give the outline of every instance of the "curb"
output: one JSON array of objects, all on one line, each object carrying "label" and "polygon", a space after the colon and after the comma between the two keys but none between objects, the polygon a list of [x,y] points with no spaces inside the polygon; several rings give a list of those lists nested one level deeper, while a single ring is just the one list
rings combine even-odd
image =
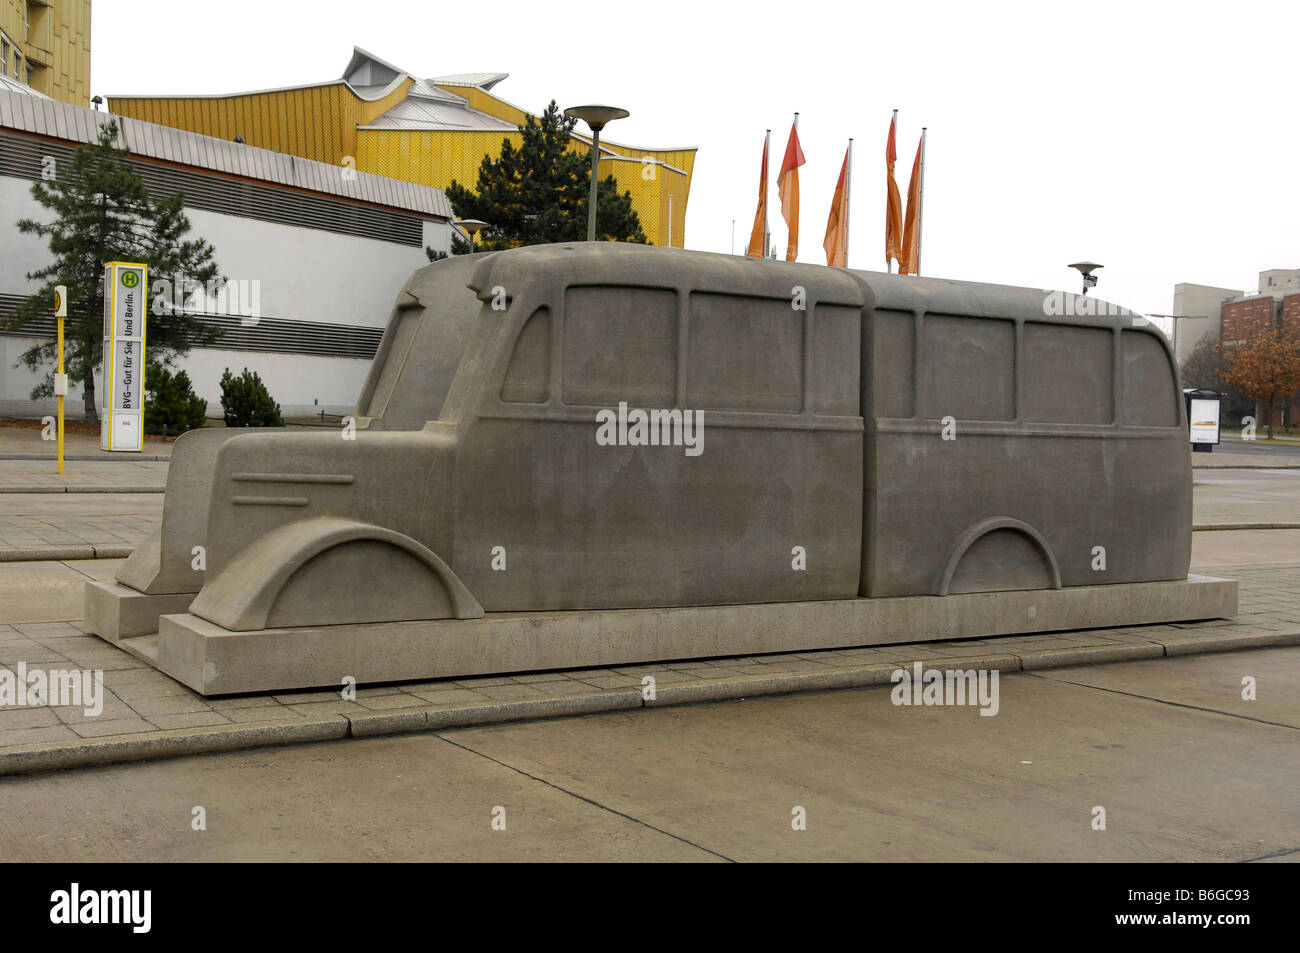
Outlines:
[{"label": "curb", "polygon": [[889,684],[894,671],[918,661],[928,667],[995,669],[1004,672],[1029,672],[1052,668],[1273,647],[1300,645],[1300,630],[1244,633],[1234,637],[1186,631],[1183,636],[1147,641],[962,657],[927,656],[925,644],[915,644],[916,659],[908,662],[879,662],[823,672],[788,673],[774,676],[746,676],[693,683],[669,683],[656,690],[654,699],[645,699],[639,689],[619,689],[574,696],[486,704],[433,706],[412,710],[340,714],[316,720],[284,724],[243,724],[194,729],[175,729],[101,740],[81,740],[21,746],[0,753],[0,777],[285,745],[445,730],[510,722],[723,701],[755,697],[862,688]]},{"label": "curb", "polygon": [[0,549],[0,563],[11,562],[50,561],[128,558],[136,547],[120,545],[111,545],[99,546],[86,544],[73,546],[49,547],[37,549]]},{"label": "curb", "polygon": [[92,494],[153,493],[165,493],[165,487],[156,485],[144,486],[59,486],[37,485],[19,485],[17,486],[0,486],[0,493],[29,494],[83,493]]},{"label": "curb", "polygon": [[1193,531],[1265,530],[1278,529],[1300,529],[1300,523],[1292,522],[1283,522],[1281,523],[1243,523],[1221,524],[1209,524],[1193,525]]},{"label": "curb", "polygon": [[[126,458],[119,456],[107,456],[108,451],[98,454],[64,454],[64,461],[116,463],[145,461],[154,462],[165,462],[170,461],[170,455],[150,454],[134,455]],[[54,463],[57,459],[57,454],[51,454],[17,453],[0,453],[0,460],[50,461]]]},{"label": "curb", "polygon": [[71,741],[42,746],[24,746],[0,756],[0,776],[179,757],[276,745],[338,740],[348,736],[348,721],[338,718],[298,723],[256,726],[234,725],[203,729],[180,729],[100,741]]},{"label": "curb", "polygon": [[1193,464],[1193,470],[1227,470],[1248,469],[1281,470],[1300,469],[1300,462],[1294,463],[1276,464],[1260,463],[1256,464],[1246,463],[1216,463],[1207,464]]}]

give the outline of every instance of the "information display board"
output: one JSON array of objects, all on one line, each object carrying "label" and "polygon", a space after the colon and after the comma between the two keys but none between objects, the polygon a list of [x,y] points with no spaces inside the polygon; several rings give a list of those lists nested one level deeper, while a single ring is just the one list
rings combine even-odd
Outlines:
[{"label": "information display board", "polygon": [[109,261],[105,266],[104,282],[103,371],[101,418],[101,449],[113,451],[141,451],[143,443],[143,420],[147,286],[147,264]]},{"label": "information display board", "polygon": [[1211,444],[1216,445],[1220,443],[1219,424],[1220,400],[1216,398],[1193,398],[1189,400],[1188,416],[1191,444]]}]

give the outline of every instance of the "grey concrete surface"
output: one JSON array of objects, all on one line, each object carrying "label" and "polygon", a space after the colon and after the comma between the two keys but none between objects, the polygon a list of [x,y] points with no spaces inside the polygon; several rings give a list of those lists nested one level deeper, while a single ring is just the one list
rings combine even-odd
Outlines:
[{"label": "grey concrete surface", "polygon": [[1194,524],[1196,528],[1227,529],[1237,527],[1268,528],[1300,528],[1300,470],[1266,470],[1262,469],[1210,470],[1194,470]]},{"label": "grey concrete surface", "polygon": [[84,606],[85,581],[110,579],[124,561],[120,559],[70,559],[66,561],[43,559],[34,561],[0,561],[0,617],[10,624],[63,623],[80,615]]},{"label": "grey concrete surface", "polygon": [[[490,613],[481,617],[375,624],[340,618],[336,623],[288,628],[268,626],[245,632],[207,621],[199,604],[207,590],[190,604],[188,596],[147,596],[114,582],[98,581],[86,584],[86,628],[202,694],[213,695],[329,687],[349,675],[359,684],[466,677],[601,666],[615,667],[734,655],[789,653],[1118,627],[1134,628],[1207,619],[1231,619],[1238,613],[1237,581],[1193,574],[1187,580],[902,598],[867,598],[804,602],[768,602],[752,605],[542,612]],[[250,577],[241,590],[256,593],[259,580]]]},{"label": "grey concrete surface", "polygon": [[1245,441],[1236,436],[1224,434],[1219,445],[1210,453],[1196,453],[1194,458],[1212,458],[1221,459],[1223,455],[1238,456],[1273,457],[1292,465],[1300,465],[1300,440],[1293,438],[1279,438],[1272,440],[1258,438],[1252,441]]},{"label": "grey concrete surface", "polygon": [[1197,571],[1205,571],[1207,567],[1216,567],[1216,571],[1237,567],[1267,564],[1300,564],[1300,529],[1281,530],[1239,530],[1228,532],[1200,532],[1193,535],[1193,568]]},{"label": "grey concrete surface", "polygon": [[[206,698],[158,672],[133,655],[85,634],[85,623],[0,624],[0,666],[103,671],[104,712],[88,716],[83,709],[38,705],[0,712],[0,775],[179,755],[199,750],[286,743],[286,730],[341,730],[353,737],[608,710],[883,684],[896,668],[943,660],[951,667],[1027,671],[1056,666],[1300,644],[1300,565],[1237,570],[1244,601],[1237,619],[811,652],[709,659],[358,687],[355,700],[344,699],[338,689]],[[654,676],[657,698],[642,698],[645,676]]]},{"label": "grey concrete surface", "polygon": [[[1289,648],[1003,676],[998,716],[985,718],[969,707],[896,707],[887,687],[777,697],[342,742],[0,779],[0,857],[28,861],[354,860],[875,861],[1294,861],[1300,858],[1300,770],[1294,712],[1300,705],[1300,649]],[[1259,702],[1241,702],[1239,675],[1259,672]],[[1107,809],[1106,830],[1091,829],[1096,805]],[[807,830],[792,829],[794,808],[806,810]],[[192,829],[195,806],[206,811],[206,831]],[[497,808],[504,809],[505,830],[491,829]]]},{"label": "grey concrete surface", "polygon": [[65,473],[57,474],[55,461],[17,460],[0,460],[0,494],[14,493],[33,494],[62,493],[161,493],[165,485],[169,461],[132,459],[89,462],[65,465]]},{"label": "grey concrete surface", "polygon": [[[96,435],[67,432],[65,436],[65,459],[83,463],[136,461],[170,457],[171,443],[146,437],[141,453],[108,452],[100,449],[100,438]],[[42,439],[43,428],[31,422],[0,421],[0,460],[33,459],[54,461],[56,457],[55,442]]]}]

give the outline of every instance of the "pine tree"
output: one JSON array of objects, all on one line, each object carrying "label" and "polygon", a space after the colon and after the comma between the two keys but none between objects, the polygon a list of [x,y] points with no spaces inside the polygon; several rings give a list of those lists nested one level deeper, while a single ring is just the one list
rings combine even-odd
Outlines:
[{"label": "pine tree", "polygon": [[227,427],[285,427],[280,406],[271,396],[259,374],[245,367],[239,376],[234,375],[228,367],[224,370],[220,383],[224,422]]},{"label": "pine tree", "polygon": [[[530,114],[519,128],[522,140],[518,147],[507,137],[496,160],[485,155],[479,170],[476,193],[454,181],[445,191],[458,217],[486,221],[491,226],[478,235],[478,250],[500,250],[524,245],[585,240],[586,236],[590,179],[590,157],[587,151],[573,151],[571,135],[576,121],[563,116],[553,99],[539,120]],[[619,192],[615,176],[609,175],[599,185],[597,204],[597,239],[648,244],[629,191]]]},{"label": "pine tree", "polygon": [[[93,372],[102,362],[103,265],[111,260],[148,263],[150,282],[181,275],[206,283],[218,276],[212,245],[201,239],[186,239],[191,224],[183,212],[183,195],[176,194],[157,201],[149,196],[142,180],[126,159],[129,151],[117,144],[118,125],[113,119],[101,124],[96,142],[78,147],[67,169],[60,169],[53,180],[33,182],[32,197],[55,216],[48,224],[24,218],[16,223],[20,232],[48,238],[53,262],[26,277],[42,283],[40,289],[21,303],[5,327],[11,331],[50,314],[54,285],[67,286],[68,316],[65,322],[65,363],[69,379],[83,384],[86,419],[98,423]],[[170,366],[194,344],[212,344],[219,332],[175,308],[150,308],[146,338],[149,362]],[[50,396],[53,391],[52,367],[58,361],[54,334],[23,352],[20,359],[29,370],[46,373],[31,393],[32,400]]]},{"label": "pine tree", "polygon": [[437,251],[427,245],[425,251],[430,263],[446,259],[450,257],[471,253],[473,249],[470,242],[454,231],[451,233],[450,252]]}]

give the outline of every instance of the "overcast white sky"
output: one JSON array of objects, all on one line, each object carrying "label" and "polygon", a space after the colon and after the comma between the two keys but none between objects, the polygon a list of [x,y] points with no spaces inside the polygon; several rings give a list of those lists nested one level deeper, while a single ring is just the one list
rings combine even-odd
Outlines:
[{"label": "overcast white sky", "polygon": [[[99,94],[235,92],[338,78],[356,44],[420,77],[481,70],[511,73],[493,92],[526,109],[599,102],[624,106],[632,115],[608,128],[610,140],[646,147],[698,146],[686,231],[686,247],[722,252],[743,248],[753,218],[763,132],[771,127],[774,173],[796,109],[801,113],[802,262],[826,263],[820,243],[847,138],[855,138],[849,265],[883,271],[884,149],[891,109],[899,108],[898,185],[905,198],[919,128],[928,126],[923,274],[1076,291],[1079,280],[1066,264],[1086,258],[1103,264],[1098,295],[1145,313],[1171,311],[1174,283],[1188,281],[1254,291],[1260,269],[1300,267],[1296,35],[1300,35],[1300,5],[1293,2],[929,2],[858,3],[631,0],[602,4],[541,2],[435,3],[428,0],[93,0],[92,89]],[[773,236],[783,255],[785,238],[773,181],[769,203]]]}]

